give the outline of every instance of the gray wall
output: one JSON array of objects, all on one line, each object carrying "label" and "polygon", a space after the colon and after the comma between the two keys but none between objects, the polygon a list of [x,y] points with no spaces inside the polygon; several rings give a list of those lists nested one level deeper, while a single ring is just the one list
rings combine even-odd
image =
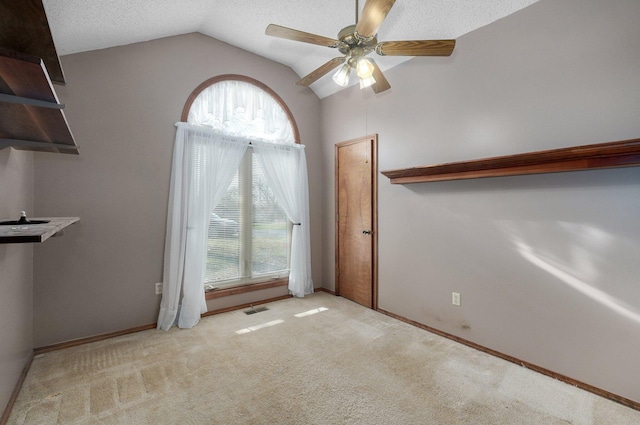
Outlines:
[{"label": "gray wall", "polygon": [[[640,167],[633,168],[392,186],[386,177],[379,175],[379,306],[383,309],[637,401],[640,397],[638,354],[640,350]],[[379,170],[418,166],[640,137],[640,2],[633,0],[543,0],[515,14],[461,37],[451,58],[415,58],[385,73],[393,89],[380,95],[353,88],[321,100],[325,174],[323,241],[325,286],[334,289],[333,144],[367,134],[379,133]],[[451,306],[451,291],[462,293],[462,307]]]},{"label": "gray wall", "polygon": [[[36,248],[34,264],[35,347],[153,323],[157,320],[160,298],[154,292],[154,283],[161,281],[169,183],[175,127],[188,96],[204,80],[222,74],[243,74],[261,81],[280,95],[292,111],[308,151],[311,192],[319,194],[321,168],[313,158],[320,156],[320,101],[311,91],[294,85],[297,77],[289,68],[199,34],[181,36],[62,57],[68,86],[57,89],[61,101],[67,104],[66,115],[80,149],[80,156],[56,156],[35,154],[35,208],[38,214],[53,216],[79,216],[82,220],[67,230],[66,234]],[[313,275],[316,286],[321,285],[320,196],[312,196],[311,201]],[[210,303],[210,310],[285,294],[286,287],[216,300]]]},{"label": "gray wall", "polygon": [[[33,251],[32,244],[0,244],[0,324],[0,396],[0,417],[8,401],[22,371],[31,355],[33,345]],[[18,151],[11,149],[0,150],[0,221],[8,218],[17,219],[22,209],[32,214],[33,206],[33,153]]]}]

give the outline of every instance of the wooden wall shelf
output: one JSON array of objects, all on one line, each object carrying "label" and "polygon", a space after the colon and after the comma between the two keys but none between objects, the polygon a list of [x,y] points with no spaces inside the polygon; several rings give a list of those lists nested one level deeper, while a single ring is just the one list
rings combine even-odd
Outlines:
[{"label": "wooden wall shelf", "polygon": [[77,148],[63,112],[64,105],[59,103],[51,82],[65,84],[64,74],[55,47],[42,0],[0,0],[0,150],[9,147],[24,150],[77,154]]},{"label": "wooden wall shelf", "polygon": [[63,71],[55,46],[42,0],[1,0],[0,5],[0,47],[13,51],[27,54],[42,58],[49,73],[51,80],[55,83],[65,85],[65,79]]},{"label": "wooden wall shelf", "polygon": [[20,225],[0,225],[0,244],[21,243],[40,243],[60,233],[66,227],[80,220],[78,217],[45,217],[41,218],[30,218],[33,220],[49,220],[49,223]]},{"label": "wooden wall shelf", "polygon": [[43,61],[37,57],[0,48],[0,149],[7,147],[37,151],[78,154],[78,150],[63,111],[64,106],[59,102]]},{"label": "wooden wall shelf", "polygon": [[519,154],[466,161],[410,168],[382,171],[383,175],[390,178],[392,184],[404,184],[441,181],[532,174],[573,171],[634,166],[640,165],[640,139],[629,140],[587,145]]}]

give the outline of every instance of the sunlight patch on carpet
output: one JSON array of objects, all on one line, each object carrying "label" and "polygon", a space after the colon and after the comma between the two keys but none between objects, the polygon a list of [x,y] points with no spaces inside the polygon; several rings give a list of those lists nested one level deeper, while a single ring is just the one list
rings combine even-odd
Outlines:
[{"label": "sunlight patch on carpet", "polygon": [[329,308],[321,307],[320,308],[309,310],[305,312],[297,314],[294,315],[294,316],[299,318],[308,316],[313,315],[322,312],[329,310],[327,309]]},{"label": "sunlight patch on carpet", "polygon": [[269,322],[254,326],[246,328],[236,331],[236,334],[244,334],[259,330],[268,327],[274,326],[279,324],[284,323],[284,320],[279,319],[277,320],[271,321]]}]

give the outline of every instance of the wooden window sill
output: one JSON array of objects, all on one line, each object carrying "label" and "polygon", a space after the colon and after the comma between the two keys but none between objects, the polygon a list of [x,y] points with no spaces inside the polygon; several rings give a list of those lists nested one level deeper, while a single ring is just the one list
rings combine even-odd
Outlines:
[{"label": "wooden window sill", "polygon": [[284,286],[288,286],[288,278],[282,278],[280,279],[275,279],[264,282],[253,283],[230,287],[205,291],[205,298],[208,300],[246,293],[261,290]]}]

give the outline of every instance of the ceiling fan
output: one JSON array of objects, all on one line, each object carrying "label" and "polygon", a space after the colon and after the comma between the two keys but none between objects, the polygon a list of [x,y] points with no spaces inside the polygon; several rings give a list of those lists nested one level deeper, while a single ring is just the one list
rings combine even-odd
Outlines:
[{"label": "ceiling fan", "polygon": [[338,33],[337,39],[330,38],[272,24],[266,28],[266,35],[338,49],[344,56],[333,58],[295,83],[307,87],[337,67],[343,65],[333,76],[333,80],[338,84],[345,87],[349,84],[351,70],[355,69],[360,81],[360,89],[371,86],[375,93],[380,93],[391,87],[378,66],[373,59],[366,56],[373,52],[383,56],[450,56],[455,46],[455,40],[422,40],[388,41],[378,42],[376,36],[378,29],[394,4],[396,0],[366,0],[360,20],[358,21],[358,4],[356,0],[356,25],[351,25],[344,28]]}]

